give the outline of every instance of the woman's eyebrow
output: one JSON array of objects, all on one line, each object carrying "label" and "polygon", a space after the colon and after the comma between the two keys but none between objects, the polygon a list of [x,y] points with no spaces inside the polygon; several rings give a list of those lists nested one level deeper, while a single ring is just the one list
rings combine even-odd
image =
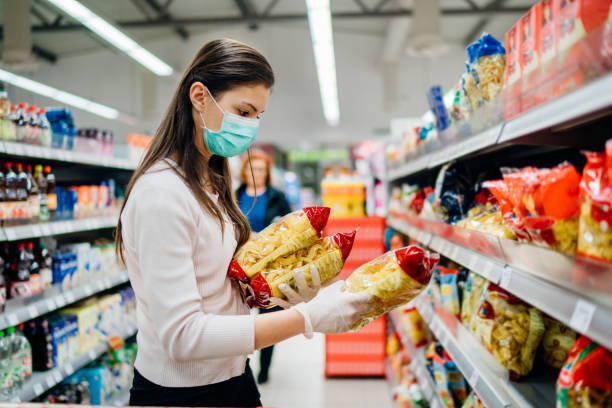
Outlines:
[{"label": "woman's eyebrow", "polygon": [[[252,108],[255,112],[258,112],[258,109],[252,104],[248,102],[244,101],[243,100],[243,104],[247,105]],[[260,112],[263,113],[264,113],[264,111]]]}]

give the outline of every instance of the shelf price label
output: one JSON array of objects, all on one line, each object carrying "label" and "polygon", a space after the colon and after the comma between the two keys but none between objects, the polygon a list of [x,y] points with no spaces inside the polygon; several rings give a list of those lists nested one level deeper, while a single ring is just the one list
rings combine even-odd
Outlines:
[{"label": "shelf price label", "polygon": [[49,311],[54,310],[56,308],[55,303],[53,299],[54,298],[50,298],[46,300],[46,304]]},{"label": "shelf price label", "polygon": [[472,387],[472,388],[476,388],[478,383],[479,377],[478,371],[474,368],[473,368],[472,372],[469,378],[469,382]]},{"label": "shelf price label", "polygon": [[19,322],[19,320],[16,314],[14,312],[7,317],[7,320],[10,326],[16,326]]},{"label": "shelf price label", "polygon": [[512,271],[512,270],[508,265],[505,265],[502,271],[502,274],[500,282],[500,286],[508,291],[511,283]]},{"label": "shelf price label", "polygon": [[588,331],[590,325],[594,314],[596,310],[596,306],[590,302],[580,299],[579,299],[576,304],[575,308],[570,321],[570,326],[579,332],[584,333]]},{"label": "shelf price label", "polygon": [[35,306],[36,305],[30,305],[28,308],[28,313],[30,317],[32,319],[38,316],[39,315]]},{"label": "shelf price label", "polygon": [[8,241],[13,241],[17,239],[17,235],[15,230],[12,228],[8,228],[4,230]]},{"label": "shelf price label", "polygon": [[51,375],[48,375],[46,378],[47,387],[49,388],[53,387],[56,383]]},{"label": "shelf price label", "polygon": [[71,291],[70,291],[65,294],[66,300],[69,302],[67,303],[71,303],[75,302],[75,297],[73,292]]},{"label": "shelf price label", "polygon": [[39,383],[37,383],[33,385],[33,388],[34,392],[36,395],[37,396],[41,395],[44,391],[44,390],[41,384]]}]

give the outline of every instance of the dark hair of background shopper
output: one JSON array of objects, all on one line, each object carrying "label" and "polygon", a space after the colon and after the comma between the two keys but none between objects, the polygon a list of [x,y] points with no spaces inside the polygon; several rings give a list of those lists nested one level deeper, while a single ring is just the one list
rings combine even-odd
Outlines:
[{"label": "dark hair of background shopper", "polygon": [[238,206],[232,188],[227,157],[244,153],[255,140],[261,114],[265,110],[274,78],[270,64],[259,52],[240,42],[224,39],[209,42],[200,49],[184,71],[150,147],[129,183],[117,230],[116,245],[119,257],[125,261],[137,301],[138,347],[130,404],[145,406],[261,406],[258,390],[246,358],[254,351],[299,334],[345,332],[370,305],[371,296],[342,292],[340,281],[323,289],[298,287],[299,296],[292,296],[294,306],[287,310],[256,316],[250,315],[236,283],[227,278],[227,268],[236,250],[249,239],[251,232],[248,222]]}]

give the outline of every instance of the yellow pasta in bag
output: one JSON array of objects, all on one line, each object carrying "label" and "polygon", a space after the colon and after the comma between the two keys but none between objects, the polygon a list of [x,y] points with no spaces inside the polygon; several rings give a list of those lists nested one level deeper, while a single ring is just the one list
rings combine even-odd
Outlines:
[{"label": "yellow pasta in bag", "polygon": [[382,315],[399,306],[408,302],[418,295],[428,285],[434,267],[439,260],[438,254],[432,254],[416,245],[412,245],[382,255],[356,269],[349,277],[346,282],[347,288],[352,292],[358,292],[365,291],[371,294],[374,298],[375,307],[368,313],[352,329],[358,329]]}]

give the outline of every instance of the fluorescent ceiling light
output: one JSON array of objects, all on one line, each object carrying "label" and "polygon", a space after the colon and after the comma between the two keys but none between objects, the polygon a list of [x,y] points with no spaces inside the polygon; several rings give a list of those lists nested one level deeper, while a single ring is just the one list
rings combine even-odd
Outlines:
[{"label": "fluorescent ceiling light", "polygon": [[89,112],[109,119],[120,119],[120,115],[127,118],[129,116],[121,114],[118,110],[89,100],[78,96],[46,85],[22,76],[17,75],[5,70],[0,69],[0,80],[12,85],[29,91],[58,101],[63,103]]},{"label": "fluorescent ceiling light", "polygon": [[159,76],[170,76],[173,72],[172,67],[141,46],[135,41],[117,28],[93,12],[76,0],[47,0],[67,14],[84,25],[99,36],[126,54],[152,72]]},{"label": "fluorescent ceiling light", "polygon": [[306,4],[308,11],[308,18],[318,79],[323,110],[324,115],[329,125],[334,126],[338,125],[340,117],[335,62],[331,17],[329,0],[306,0]]}]

